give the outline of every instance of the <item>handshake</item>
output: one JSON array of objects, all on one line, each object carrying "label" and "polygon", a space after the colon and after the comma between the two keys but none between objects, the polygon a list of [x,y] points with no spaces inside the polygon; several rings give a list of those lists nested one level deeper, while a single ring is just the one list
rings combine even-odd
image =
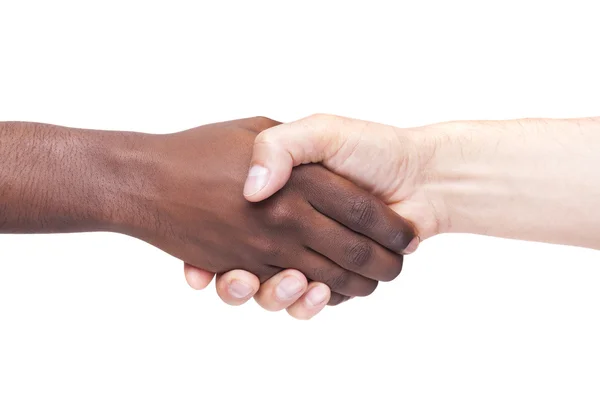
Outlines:
[{"label": "handshake", "polygon": [[[386,148],[391,142],[370,143],[357,137],[355,142],[339,143],[339,147],[318,150],[311,146],[318,142],[299,142],[287,147],[274,147],[268,140],[270,134],[290,138],[287,132],[268,131],[280,124],[265,118],[254,118],[201,127],[172,137],[173,147],[168,152],[178,164],[173,169],[174,180],[156,198],[167,204],[187,204],[172,225],[186,230],[184,242],[193,244],[186,253],[182,253],[179,239],[171,243],[151,242],[186,262],[185,273],[190,286],[201,289],[207,286],[214,273],[218,273],[217,291],[222,299],[232,305],[242,304],[254,295],[260,306],[273,311],[286,309],[297,318],[310,318],[327,304],[335,305],[355,296],[366,296],[374,291],[379,281],[389,281],[397,277],[402,269],[403,255],[413,250],[418,242],[416,229],[411,222],[403,218],[391,208],[399,187],[388,186],[389,177],[377,177],[373,162],[384,155],[370,154],[373,150],[357,148],[358,144]],[[306,141],[309,130],[297,126],[302,139]],[[326,161],[324,165],[303,165],[291,170],[298,164]],[[338,152],[337,156],[324,156],[322,151]],[[202,168],[189,168],[198,158]],[[387,174],[390,170],[388,165],[380,174]],[[171,206],[160,215],[172,213]],[[350,155],[351,147],[359,152]],[[279,126],[285,130],[294,126]]]},{"label": "handshake", "polygon": [[260,117],[207,125],[174,134],[152,135],[131,132],[95,131],[24,122],[0,122],[0,233],[38,233],[104,231],[122,233],[145,241],[184,261],[186,279],[193,288],[204,289],[217,273],[217,292],[224,301],[235,306],[255,297],[260,306],[273,311],[285,309],[296,318],[309,319],[327,304],[334,305],[353,297],[371,295],[379,281],[390,281],[400,274],[404,255],[414,252],[421,241],[440,233],[460,232],[599,248],[600,215],[592,205],[600,201],[596,187],[600,144],[600,121],[596,118],[570,120],[471,121],[445,123],[407,129],[328,115],[315,115],[286,125]]}]

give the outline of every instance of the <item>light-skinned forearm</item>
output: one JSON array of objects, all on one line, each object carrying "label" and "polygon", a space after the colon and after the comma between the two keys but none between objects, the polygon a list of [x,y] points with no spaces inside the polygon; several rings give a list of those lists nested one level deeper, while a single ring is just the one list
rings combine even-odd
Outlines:
[{"label": "light-skinned forearm", "polygon": [[563,120],[534,119],[502,121],[448,122],[421,128],[436,138],[429,174],[433,178],[427,184],[427,191],[442,204],[448,217],[446,226],[440,228],[446,232],[463,232],[511,238],[581,246],[600,249],[600,118]]}]

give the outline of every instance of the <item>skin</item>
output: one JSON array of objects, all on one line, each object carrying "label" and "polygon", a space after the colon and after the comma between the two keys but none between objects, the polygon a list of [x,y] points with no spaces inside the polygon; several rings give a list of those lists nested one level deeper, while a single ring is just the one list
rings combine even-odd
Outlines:
[{"label": "skin", "polygon": [[[284,268],[295,267],[297,279],[285,287],[289,298],[299,298],[309,286],[308,280],[326,283],[334,293],[322,293],[315,306],[339,303],[352,296],[366,296],[373,292],[379,280],[388,281],[400,274],[402,266],[402,252],[414,236],[414,228],[373,196],[341,177],[318,165],[301,167],[278,194],[261,203],[248,203],[241,194],[256,133],[279,124],[263,117],[208,125],[168,135],[151,135],[142,133],[86,130],[42,124],[16,122],[0,123],[0,186],[1,190],[0,233],[41,233],[107,231],[129,235],[147,242],[182,260],[188,265],[202,266],[207,274],[222,274],[221,279],[240,293],[248,289],[245,281],[227,272],[242,269],[253,275],[252,285],[266,282]],[[282,275],[272,281],[282,286]],[[283,277],[295,278],[288,273]]]},{"label": "skin", "polygon": [[[600,118],[558,119],[529,119],[505,121],[458,121],[405,129],[375,123],[328,115],[315,115],[295,122],[274,127],[263,132],[256,138],[251,165],[265,168],[268,172],[257,180],[256,175],[248,177],[244,193],[249,202],[262,201],[278,191],[288,179],[293,168],[303,164],[320,162],[330,170],[349,179],[379,197],[396,212],[414,222],[418,236],[406,249],[407,253],[416,250],[419,241],[441,233],[469,233],[600,249],[600,213],[597,206],[600,202],[599,178]],[[300,318],[316,314],[299,301],[290,306],[290,314]],[[263,299],[263,303],[276,303],[276,298]],[[237,279],[252,279],[247,273]]]}]

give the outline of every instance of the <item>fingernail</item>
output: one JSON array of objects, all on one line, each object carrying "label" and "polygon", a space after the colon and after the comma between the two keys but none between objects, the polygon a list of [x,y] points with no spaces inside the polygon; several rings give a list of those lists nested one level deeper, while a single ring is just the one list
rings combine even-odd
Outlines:
[{"label": "fingernail", "polygon": [[276,296],[281,300],[288,300],[298,295],[298,294],[303,288],[302,283],[296,278],[292,276],[288,276],[281,280],[281,281],[276,288]]},{"label": "fingernail", "polygon": [[247,179],[245,183],[244,190],[244,195],[249,196],[255,194],[261,190],[265,187],[268,181],[269,175],[269,170],[263,166],[255,165],[250,168]]},{"label": "fingernail", "polygon": [[231,295],[236,298],[240,299],[248,297],[252,292],[253,288],[244,282],[237,279],[234,279],[229,283],[228,290]]},{"label": "fingernail", "polygon": [[306,298],[306,302],[309,306],[314,308],[323,304],[327,299],[328,292],[324,287],[320,286],[316,286],[307,293]]},{"label": "fingernail", "polygon": [[409,244],[405,249],[403,253],[406,254],[410,254],[417,250],[418,246],[419,246],[420,240],[418,236],[414,238],[413,238]]}]

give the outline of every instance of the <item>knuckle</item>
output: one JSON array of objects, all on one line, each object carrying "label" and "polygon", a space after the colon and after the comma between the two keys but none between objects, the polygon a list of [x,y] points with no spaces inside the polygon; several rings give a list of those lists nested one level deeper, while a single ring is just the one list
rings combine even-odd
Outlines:
[{"label": "knuckle", "polygon": [[280,227],[291,225],[295,222],[294,214],[295,214],[294,208],[289,203],[283,202],[279,202],[272,205],[269,209],[267,214],[267,218],[268,222],[271,226]]},{"label": "knuckle", "polygon": [[348,261],[354,266],[361,268],[368,264],[371,260],[374,252],[373,248],[370,244],[365,241],[360,241],[353,244],[350,248],[348,252]]},{"label": "knuckle", "polygon": [[331,116],[331,115],[323,113],[314,113],[307,118],[314,121],[322,121],[329,120]]},{"label": "knuckle", "polygon": [[254,144],[264,143],[268,143],[270,140],[270,136],[268,132],[266,131],[262,131],[256,136]]},{"label": "knuckle", "polygon": [[254,140],[254,145],[268,146],[269,150],[273,151],[272,146],[280,146],[281,144],[282,135],[277,132],[274,132],[267,128],[271,128],[273,126],[268,126],[258,130],[258,133]]},{"label": "knuckle", "polygon": [[329,279],[327,283],[331,290],[335,291],[339,291],[339,289],[343,289],[347,284],[350,276],[350,272],[344,272],[339,274],[338,274],[330,279]]},{"label": "knuckle", "polygon": [[340,118],[340,117],[329,114],[321,113],[315,113],[308,117],[307,119],[314,123],[318,125],[328,125],[335,124]]},{"label": "knuckle", "polygon": [[350,220],[356,227],[361,228],[370,228],[374,226],[375,222],[375,214],[376,208],[373,200],[365,198],[359,198],[351,201],[349,216]]},{"label": "knuckle", "polygon": [[310,269],[310,275],[313,281],[318,282],[324,283],[328,282],[328,277],[326,272],[326,269],[318,268],[319,267],[314,267]]}]

